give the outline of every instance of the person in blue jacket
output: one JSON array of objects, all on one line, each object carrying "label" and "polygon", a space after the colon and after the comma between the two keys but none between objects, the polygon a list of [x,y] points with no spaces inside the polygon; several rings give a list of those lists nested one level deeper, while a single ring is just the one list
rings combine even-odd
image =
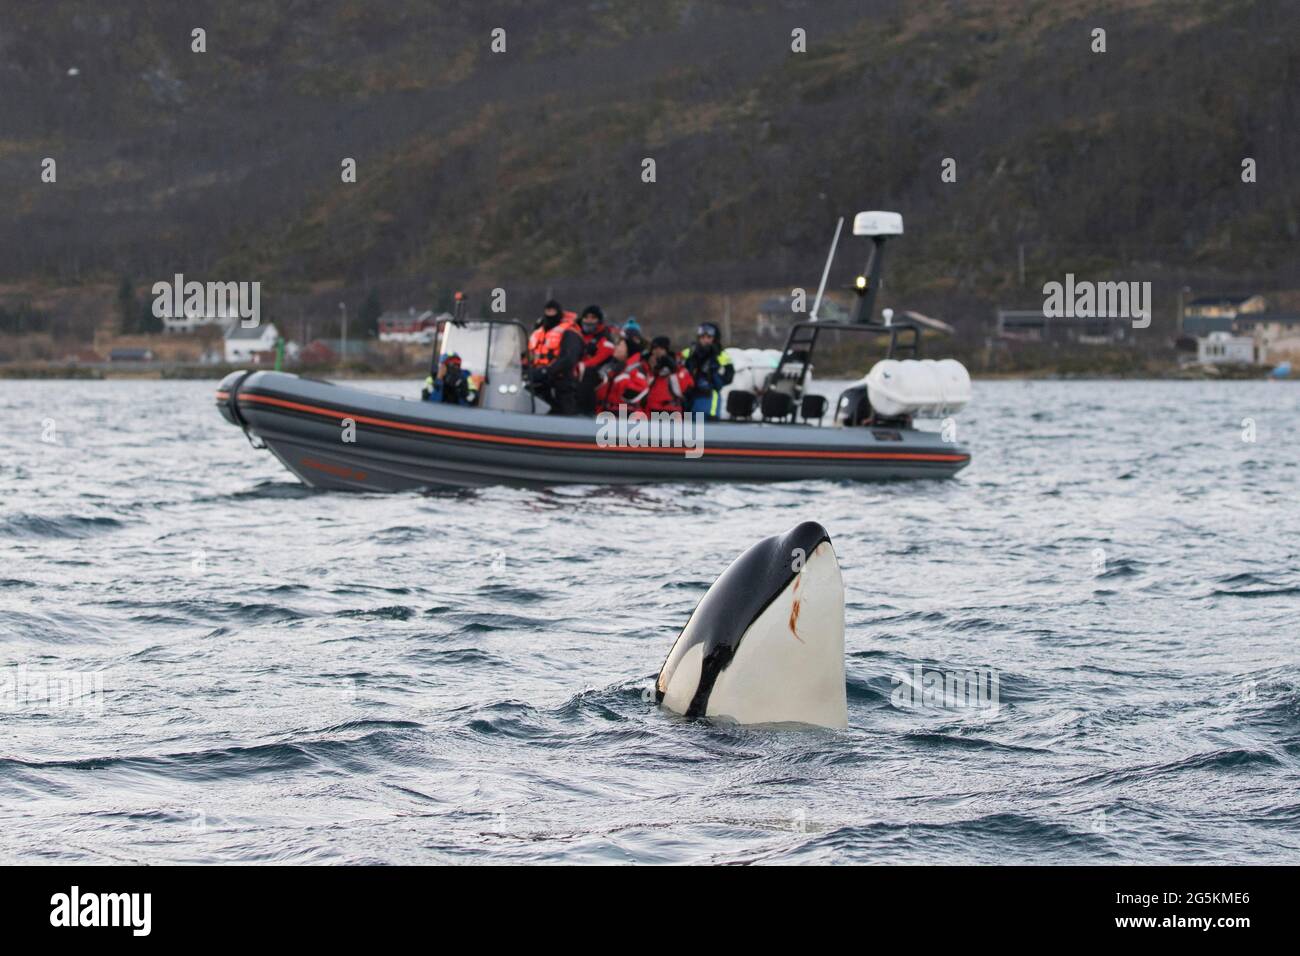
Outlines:
[{"label": "person in blue jacket", "polygon": [[424,398],[429,401],[469,406],[476,403],[477,391],[471,377],[462,367],[461,357],[456,353],[441,355],[436,378],[431,375],[425,381]]},{"label": "person in blue jacket", "polygon": [[719,418],[721,400],[721,390],[733,381],[735,370],[730,357],[721,343],[719,329],[714,323],[706,322],[698,326],[696,343],[681,352],[681,359],[695,382],[686,404],[686,411],[704,413],[710,420]]}]

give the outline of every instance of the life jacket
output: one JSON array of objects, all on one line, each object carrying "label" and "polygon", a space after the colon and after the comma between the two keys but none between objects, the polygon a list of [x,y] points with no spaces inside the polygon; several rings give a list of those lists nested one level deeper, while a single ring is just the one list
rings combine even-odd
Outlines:
[{"label": "life jacket", "polygon": [[647,396],[650,385],[645,366],[641,361],[640,353],[637,353],[619,370],[605,379],[596,389],[597,411],[617,413],[620,406],[626,406],[629,412],[640,409]]},{"label": "life jacket", "polygon": [[[565,331],[572,331],[581,336],[581,331],[576,322],[576,314],[566,310],[561,317],[561,321],[548,331],[543,326],[536,330],[530,338],[530,346],[533,350],[533,367],[547,367],[560,355],[560,347]],[[533,342],[538,332],[542,333],[540,343],[535,346]]]},{"label": "life jacket", "polygon": [[660,412],[682,411],[684,407],[684,399],[689,393],[694,383],[693,377],[680,363],[676,369],[665,374],[656,375],[650,385],[645,407],[646,412]]},{"label": "life jacket", "polygon": [[544,325],[539,324],[531,333],[528,342],[528,350],[533,364],[537,364],[537,358],[540,354],[543,348],[545,338],[547,331]]},{"label": "life jacket", "polygon": [[615,344],[607,326],[600,324],[590,335],[582,333],[584,344],[584,356],[582,360],[582,367],[579,374],[588,369],[598,368],[614,357]]}]

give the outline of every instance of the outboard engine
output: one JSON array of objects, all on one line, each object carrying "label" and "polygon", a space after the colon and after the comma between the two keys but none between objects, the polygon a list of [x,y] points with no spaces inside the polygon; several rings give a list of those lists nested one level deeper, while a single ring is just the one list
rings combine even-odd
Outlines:
[{"label": "outboard engine", "polygon": [[833,425],[845,427],[856,427],[869,423],[872,417],[872,413],[866,384],[857,384],[841,392],[835,409]]}]

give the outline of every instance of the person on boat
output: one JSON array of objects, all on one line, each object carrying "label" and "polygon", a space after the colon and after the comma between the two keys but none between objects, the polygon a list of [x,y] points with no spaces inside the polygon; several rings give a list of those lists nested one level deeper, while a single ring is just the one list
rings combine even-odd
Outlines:
[{"label": "person on boat", "polygon": [[580,414],[595,415],[597,403],[595,392],[607,372],[607,368],[614,360],[614,354],[617,337],[615,331],[605,324],[603,312],[599,306],[593,304],[584,310],[579,320],[583,336],[584,350],[578,374],[577,402]]},{"label": "person on boat", "polygon": [[645,404],[645,412],[680,412],[685,410],[687,397],[695,384],[690,372],[676,360],[671,349],[671,341],[666,337],[657,337],[652,340],[650,350],[646,360],[646,373],[651,381]]},{"label": "person on boat", "polygon": [[640,326],[635,316],[629,316],[621,329],[622,338],[628,342],[628,352],[630,356],[644,353],[645,347],[645,339]]},{"label": "person on boat", "polygon": [[719,415],[722,389],[733,381],[735,370],[730,357],[722,345],[719,329],[714,323],[706,322],[698,326],[696,344],[685,349],[681,354],[682,361],[695,383],[687,401],[686,410],[705,414],[710,419],[717,419]]},{"label": "person on boat", "polygon": [[551,299],[545,304],[542,314],[536,321],[528,343],[530,364],[543,349],[546,333],[560,321],[563,313],[562,307],[558,301]]},{"label": "person on boat", "polygon": [[455,353],[441,355],[436,377],[430,376],[426,381],[426,397],[427,401],[467,406],[475,404],[477,400],[477,384],[472,376],[463,369],[461,357]]},{"label": "person on boat", "polygon": [[544,311],[540,327],[545,330],[539,345],[533,352],[530,375],[530,382],[533,392],[549,404],[551,414],[574,415],[578,412],[576,397],[578,368],[583,356],[585,348],[580,326],[575,322],[573,313],[564,311],[552,300]]},{"label": "person on boat", "polygon": [[639,341],[623,337],[615,347],[615,363],[605,366],[602,379],[596,390],[597,411],[618,414],[620,407],[625,408],[627,414],[641,410],[649,391],[650,385],[642,355]]}]

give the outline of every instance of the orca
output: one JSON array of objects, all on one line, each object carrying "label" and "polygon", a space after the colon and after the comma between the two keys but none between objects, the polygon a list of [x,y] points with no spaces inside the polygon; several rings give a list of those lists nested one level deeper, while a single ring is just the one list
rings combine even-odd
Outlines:
[{"label": "orca", "polygon": [[844,593],[840,568],[827,530],[818,523],[807,520],[781,535],[766,538],[749,547],[726,568],[700,601],[670,651],[656,681],[655,696],[660,706],[689,718],[718,718],[742,724],[799,723],[839,729],[847,727],[844,633]]}]

